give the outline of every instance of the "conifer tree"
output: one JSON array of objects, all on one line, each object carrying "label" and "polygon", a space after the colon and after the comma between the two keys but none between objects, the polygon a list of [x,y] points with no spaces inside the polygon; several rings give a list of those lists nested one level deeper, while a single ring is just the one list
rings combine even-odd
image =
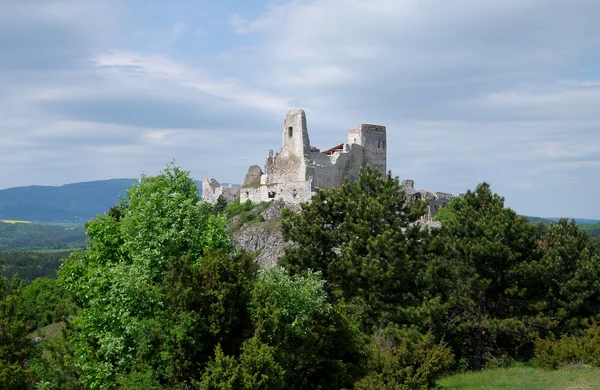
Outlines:
[{"label": "conifer tree", "polygon": [[428,238],[427,232],[417,222],[426,210],[423,202],[410,203],[405,197],[397,177],[392,177],[390,172],[386,177],[378,170],[366,167],[356,182],[351,183],[347,180],[341,188],[318,191],[311,203],[302,205],[302,213],[284,212],[282,227],[284,238],[296,244],[286,250],[280,263],[292,273],[305,273],[309,270],[320,271],[326,281],[330,296],[334,301],[345,300],[354,305],[363,313],[362,317],[365,325],[372,326],[390,320],[397,320],[400,307],[415,304],[416,274],[421,266],[420,262],[422,251]]}]

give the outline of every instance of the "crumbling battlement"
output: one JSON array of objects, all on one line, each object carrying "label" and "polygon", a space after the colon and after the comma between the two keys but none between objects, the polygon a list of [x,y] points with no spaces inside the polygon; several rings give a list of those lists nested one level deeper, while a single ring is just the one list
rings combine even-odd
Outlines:
[{"label": "crumbling battlement", "polygon": [[357,129],[348,131],[348,141],[322,152],[317,148],[310,145],[305,111],[301,110],[289,110],[286,115],[283,126],[282,137],[282,147],[279,153],[268,152],[263,172],[257,170],[257,166],[252,166],[249,170],[240,195],[241,201],[251,200],[257,202],[279,199],[292,204],[310,201],[317,189],[329,189],[341,186],[346,178],[353,180],[357,179],[362,168],[369,165],[386,173],[386,126],[363,124]]},{"label": "crumbling battlement", "polygon": [[220,195],[229,201],[239,195],[241,201],[259,202],[280,199],[289,204],[296,204],[310,201],[317,189],[328,189],[340,187],[346,178],[353,180],[357,179],[363,166],[371,166],[386,173],[386,126],[362,124],[356,129],[349,131],[347,141],[322,152],[317,148],[310,145],[305,111],[301,110],[289,110],[283,124],[281,151],[276,153],[269,149],[263,170],[257,165],[250,166],[241,190],[220,186],[216,180],[203,179],[203,199],[209,203],[215,203]]},{"label": "crumbling battlement", "polygon": [[[223,187],[214,179],[204,179],[202,185],[203,197],[206,202],[214,204],[221,195],[229,203],[238,198],[243,202],[249,200],[256,203],[264,201],[281,200],[288,204],[297,204],[310,201],[317,189],[328,189],[341,187],[347,177],[352,181],[358,178],[363,167],[371,166],[386,174],[387,135],[385,126],[369,124],[362,124],[356,129],[348,130],[347,143],[342,143],[324,151],[310,145],[305,111],[301,110],[289,110],[286,115],[283,125],[281,151],[275,154],[272,149],[268,151],[263,171],[257,164],[248,169],[242,188]],[[427,199],[430,204],[425,220],[431,220],[440,206],[445,206],[454,196],[450,194],[436,192],[418,191],[414,189],[414,181],[406,180],[401,184],[409,200]]]},{"label": "crumbling battlement", "polygon": [[407,197],[410,201],[427,200],[429,203],[426,214],[422,218],[423,221],[431,221],[437,214],[439,208],[444,207],[455,197],[453,194],[438,192],[430,192],[423,190],[415,190],[413,180],[405,180],[400,184]]},{"label": "crumbling battlement", "polygon": [[216,204],[219,197],[222,196],[227,203],[231,203],[240,197],[240,188],[235,188],[230,184],[227,186],[221,186],[219,182],[213,178],[214,179],[203,178],[202,185],[202,197],[205,202],[212,204]]}]

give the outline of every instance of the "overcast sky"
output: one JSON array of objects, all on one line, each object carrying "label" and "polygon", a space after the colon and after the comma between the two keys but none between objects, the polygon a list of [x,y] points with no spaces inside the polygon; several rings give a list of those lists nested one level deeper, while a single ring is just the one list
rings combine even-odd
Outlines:
[{"label": "overcast sky", "polygon": [[282,121],[288,108],[306,109],[311,143],[323,150],[346,140],[346,131],[366,122],[388,126],[388,168],[402,179],[415,179],[417,189],[461,193],[485,180],[520,214],[600,218],[600,0],[331,0],[263,1],[145,0],[0,0],[0,188],[38,184],[49,185],[156,173],[173,159],[196,178],[214,177],[223,182],[241,183],[250,164],[263,164],[268,149],[280,150]]}]

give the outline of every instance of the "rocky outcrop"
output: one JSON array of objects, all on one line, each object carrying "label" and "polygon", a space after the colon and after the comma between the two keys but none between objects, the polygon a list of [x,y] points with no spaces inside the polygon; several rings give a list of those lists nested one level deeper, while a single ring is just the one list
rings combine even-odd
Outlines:
[{"label": "rocky outcrop", "polygon": [[[282,256],[286,247],[291,244],[284,241],[281,231],[281,225],[280,220],[282,211],[287,205],[282,201],[274,201],[265,209],[260,214],[265,222],[258,222],[246,223],[236,232],[232,235],[237,246],[251,253],[257,254],[256,262],[261,266],[265,268],[273,266],[277,264],[277,260]],[[286,207],[295,207],[289,205]]]},{"label": "rocky outcrop", "polygon": [[408,199],[413,201],[426,200],[429,202],[429,207],[428,212],[424,219],[429,221],[437,215],[438,209],[445,206],[456,197],[452,194],[440,192],[431,192],[424,190],[415,190],[413,180],[405,180],[400,184]]},{"label": "rocky outcrop", "polygon": [[[263,218],[253,218],[251,222],[246,223],[237,229],[233,234],[233,238],[237,246],[249,252],[257,255],[256,261],[262,267],[266,268],[276,265],[278,260],[283,255],[285,248],[293,244],[284,241],[281,231],[281,212],[286,207],[296,211],[300,211],[299,205],[287,204],[283,200],[272,201],[266,208],[260,208],[253,210]],[[429,200],[429,207],[428,214],[417,223],[429,231],[441,228],[441,223],[432,221],[439,207],[447,205],[455,195],[438,192],[431,192],[414,189],[414,181],[405,179],[401,184],[408,199],[413,201],[420,200]],[[232,223],[236,225],[239,221],[239,216],[232,218]]]}]

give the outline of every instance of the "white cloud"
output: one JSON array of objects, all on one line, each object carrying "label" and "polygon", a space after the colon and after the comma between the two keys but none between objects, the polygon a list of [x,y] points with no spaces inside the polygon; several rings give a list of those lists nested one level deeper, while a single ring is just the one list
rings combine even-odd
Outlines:
[{"label": "white cloud", "polygon": [[218,97],[242,103],[247,106],[278,112],[284,110],[289,107],[285,99],[272,94],[246,87],[242,81],[232,80],[217,80],[203,73],[199,70],[160,56],[144,56],[136,53],[119,51],[100,55],[94,59],[98,67],[106,67],[109,73],[129,77],[134,76],[138,73],[144,73],[145,77],[140,80],[147,83],[148,78],[161,78],[171,80],[183,86],[191,87]]}]

